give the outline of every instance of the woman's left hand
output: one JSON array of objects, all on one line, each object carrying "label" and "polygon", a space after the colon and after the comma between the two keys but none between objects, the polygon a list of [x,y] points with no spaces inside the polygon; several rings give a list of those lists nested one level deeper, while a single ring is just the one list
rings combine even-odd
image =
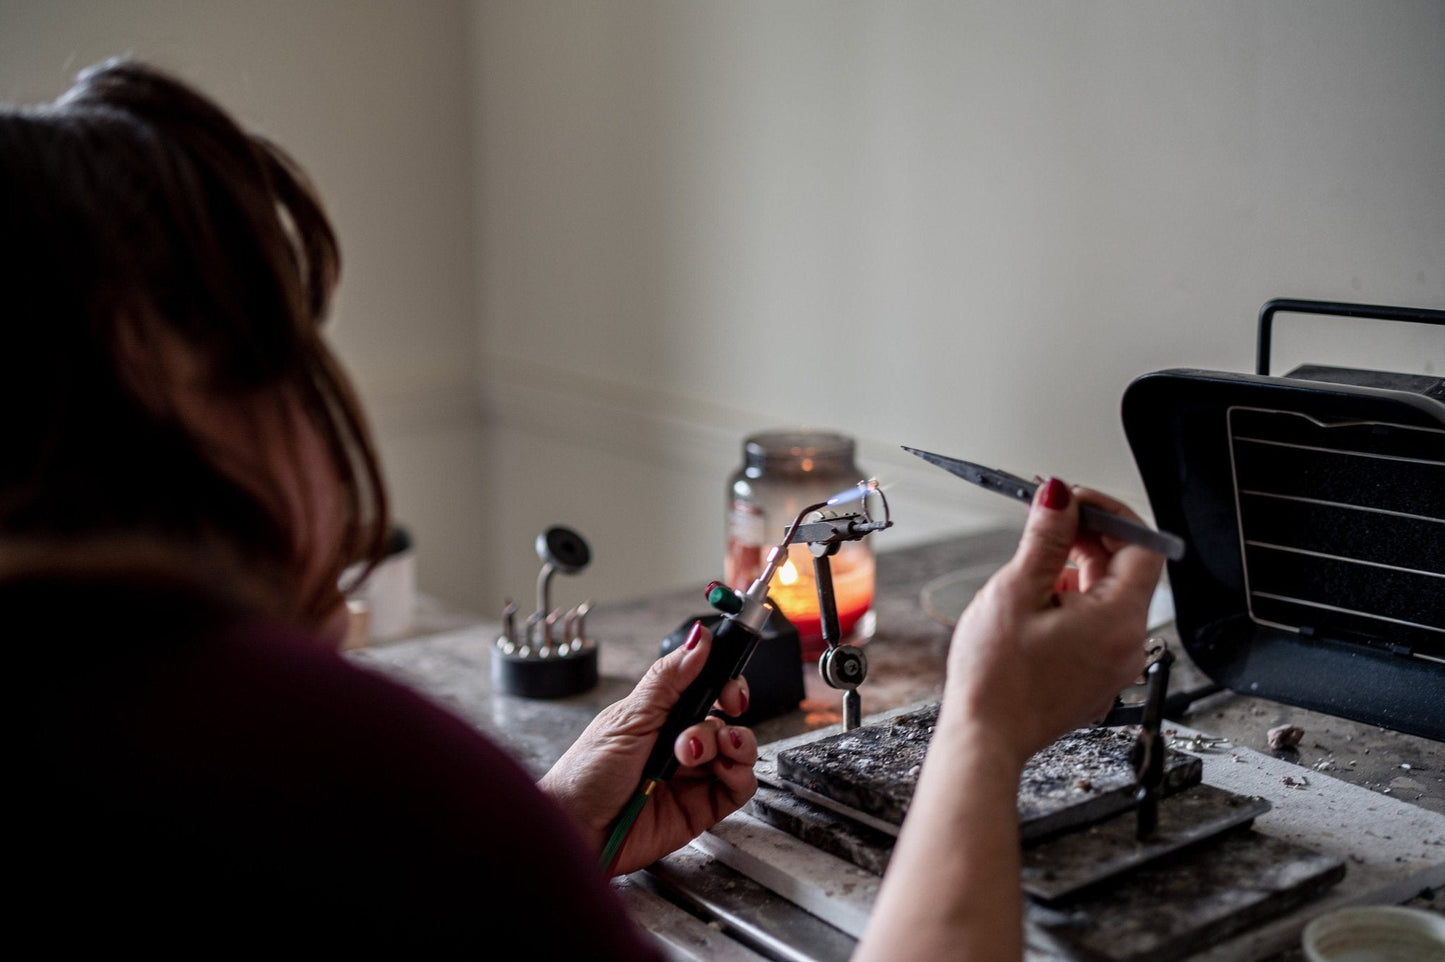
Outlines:
[{"label": "woman's left hand", "polygon": [[[684,644],[656,661],[629,695],[601,711],[538,784],[577,819],[600,854],[616,818],[641,787],[643,768],[670,710],[704,666],[711,646],[712,634],[698,622]],[[634,824],[612,867],[616,875],[634,871],[679,848],[745,804],[758,788],[753,766],[758,756],[755,734],[747,727],[728,724],[724,718],[710,716],[680,732],[673,745],[679,766],[671,778],[656,785]],[[728,682],[716,703],[733,718],[747,711],[747,680],[741,677]]]}]

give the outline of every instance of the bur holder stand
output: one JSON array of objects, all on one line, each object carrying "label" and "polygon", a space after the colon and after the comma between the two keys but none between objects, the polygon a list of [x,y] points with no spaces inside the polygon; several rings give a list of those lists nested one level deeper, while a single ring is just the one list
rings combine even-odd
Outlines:
[{"label": "bur holder stand", "polygon": [[504,602],[502,632],[491,649],[492,685],[505,694],[544,699],[562,698],[594,689],[599,680],[597,643],[586,634],[586,617],[591,606],[589,601],[565,610],[551,607],[550,582],[555,573],[575,574],[589,563],[592,555],[586,541],[572,529],[553,525],[537,537],[536,550],[543,563],[538,577],[536,609],[518,629],[516,620],[517,606],[510,598]]}]

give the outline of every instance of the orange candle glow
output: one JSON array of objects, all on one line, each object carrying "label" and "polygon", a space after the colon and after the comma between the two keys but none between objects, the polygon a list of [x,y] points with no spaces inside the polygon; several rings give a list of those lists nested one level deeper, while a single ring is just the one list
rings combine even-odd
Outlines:
[{"label": "orange candle glow", "polygon": [[[776,572],[769,586],[769,597],[798,630],[803,658],[814,661],[828,647],[824,637],[812,553],[806,545],[792,545],[789,549],[789,558]],[[875,565],[872,553],[861,546],[845,545],[829,560],[840,639],[845,641],[872,607],[875,588]]]}]

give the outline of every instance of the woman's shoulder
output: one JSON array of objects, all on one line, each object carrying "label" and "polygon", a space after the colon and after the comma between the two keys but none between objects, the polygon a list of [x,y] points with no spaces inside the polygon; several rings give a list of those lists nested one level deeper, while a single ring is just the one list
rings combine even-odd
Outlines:
[{"label": "woman's shoulder", "polygon": [[0,607],[19,643],[15,655],[38,684],[30,693],[58,723],[44,738],[81,740],[101,725],[114,736],[106,744],[116,752],[133,751],[153,764],[185,768],[195,759],[218,776],[256,774],[258,784],[304,776],[311,785],[356,791],[365,783],[379,790],[423,792],[438,767],[447,769],[446,789],[453,794],[467,785],[470,773],[493,787],[533,798],[539,794],[530,775],[478,728],[429,697],[346,656],[318,636],[241,607],[224,597],[162,579],[45,577],[0,579]]},{"label": "woman's shoulder", "polygon": [[[93,867],[84,886],[56,876],[70,906],[102,907],[133,927],[156,904],[179,908],[210,930],[231,930],[241,918],[257,938],[287,930],[287,937],[353,944],[458,945],[506,924],[537,932],[538,945],[577,957],[642,957],[646,952],[572,821],[496,741],[448,707],[290,627],[188,597],[97,587],[0,584],[0,611],[28,610],[27,647],[55,654],[26,696],[27,710],[47,723],[26,727],[17,760],[25,822],[36,842],[32,857],[15,855],[37,879],[79,860]],[[123,874],[143,861],[153,881],[138,889]],[[556,904],[576,906],[571,926],[554,925]],[[330,920],[347,918],[339,933]]]}]

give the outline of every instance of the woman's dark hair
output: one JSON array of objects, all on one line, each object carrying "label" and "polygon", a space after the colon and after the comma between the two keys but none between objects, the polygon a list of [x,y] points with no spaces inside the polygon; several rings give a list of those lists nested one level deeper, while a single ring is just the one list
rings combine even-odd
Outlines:
[{"label": "woman's dark hair", "polygon": [[388,516],[379,463],[355,394],[319,332],[340,270],[338,244],[319,199],[303,172],[277,145],[242,129],[210,99],[152,66],[115,59],[89,68],[53,105],[0,109],[0,479],[0,543],[73,543],[141,537],[209,557],[227,555],[235,571],[264,576],[278,613],[304,621],[317,619],[339,602],[337,583],[301,588],[305,558],[294,534],[309,523],[228,472],[221,449],[174,402],[183,390],[219,400],[291,399],[323,439],[343,492],[344,535],[335,546],[335,576],[359,561],[364,573],[382,557]]}]

